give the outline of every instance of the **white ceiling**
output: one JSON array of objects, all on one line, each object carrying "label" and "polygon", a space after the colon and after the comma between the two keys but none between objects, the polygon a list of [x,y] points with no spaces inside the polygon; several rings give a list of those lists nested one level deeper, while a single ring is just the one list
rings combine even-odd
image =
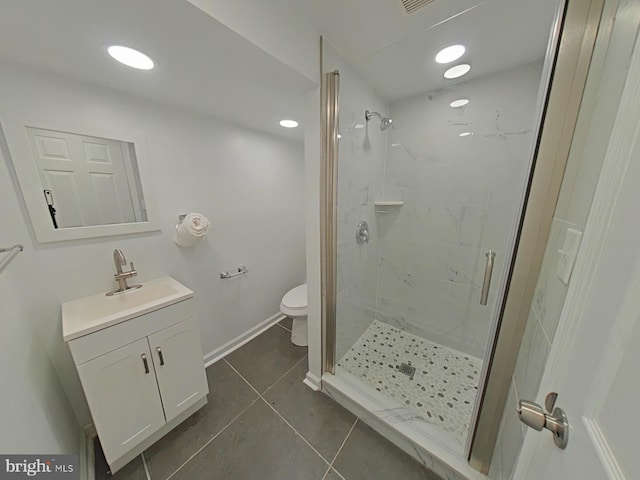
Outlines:
[{"label": "white ceiling", "polygon": [[[0,7],[0,59],[12,60],[165,104],[219,117],[266,132],[298,140],[303,139],[303,128],[285,130],[277,124],[283,118],[303,119],[305,94],[317,86],[312,81],[243,38],[185,0],[2,0]],[[271,0],[280,7],[295,9],[326,37],[388,102],[457,82],[442,79],[445,68],[432,60],[439,49],[453,43],[465,43],[468,51],[461,60],[472,64],[472,71],[464,80],[543,58],[557,0],[437,0],[412,15],[404,13],[400,0]],[[114,62],[106,53],[106,46],[115,43],[131,46],[152,55],[158,66],[150,71],[137,71]]]},{"label": "white ceiling", "polygon": [[[291,8],[298,8],[362,75],[386,101],[393,102],[416,94],[538,60],[543,58],[558,0],[437,0],[411,15],[405,13],[399,0],[283,0],[290,2]],[[457,63],[469,63],[472,67],[471,73],[457,81],[445,80],[442,75],[448,67],[435,62],[434,57],[442,47],[461,42],[468,48],[465,54]]]},{"label": "white ceiling", "polygon": [[[128,0],[3,0],[0,9],[0,59],[12,60],[165,104],[216,116],[266,132],[298,140],[303,139],[303,128],[284,129],[277,123],[283,118],[303,119],[304,97],[315,85],[308,79],[253,45],[186,1]],[[149,71],[138,71],[117,63],[106,54],[106,46],[114,43],[127,45],[148,53],[156,62],[156,68]]]}]

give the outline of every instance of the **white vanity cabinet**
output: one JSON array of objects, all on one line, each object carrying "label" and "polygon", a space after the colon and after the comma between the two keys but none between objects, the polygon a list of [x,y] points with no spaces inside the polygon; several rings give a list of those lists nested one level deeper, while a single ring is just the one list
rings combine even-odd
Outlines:
[{"label": "white vanity cabinet", "polygon": [[[96,429],[108,459],[116,459],[127,453],[132,446],[136,445],[166,424],[162,403],[154,373],[147,339],[142,339],[85,363],[77,367],[86,397],[89,404]],[[146,356],[149,366],[147,371],[143,370],[142,356]]]},{"label": "white vanity cabinet", "polygon": [[[194,316],[193,293],[168,276],[155,282],[166,281],[178,292],[166,296],[168,289],[152,282],[143,285],[141,289],[123,294],[113,302],[94,296],[63,304],[63,334],[68,342],[107,461],[113,473],[131,460],[205,404],[208,390],[197,322]],[[87,312],[99,313],[101,309],[110,313],[101,323]],[[162,293],[160,303],[149,299],[153,288]],[[103,301],[114,305],[112,309],[94,303]],[[80,318],[84,312],[87,318],[84,323]],[[143,301],[144,307],[140,309],[139,301]]]}]

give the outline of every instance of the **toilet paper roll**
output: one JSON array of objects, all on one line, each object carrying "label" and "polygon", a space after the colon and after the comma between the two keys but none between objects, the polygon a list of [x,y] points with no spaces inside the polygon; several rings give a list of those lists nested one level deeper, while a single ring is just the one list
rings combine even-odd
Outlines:
[{"label": "toilet paper roll", "polygon": [[210,224],[207,218],[201,214],[192,212],[192,213],[187,214],[184,220],[176,226],[175,243],[184,247],[191,247],[202,241],[202,240],[207,234]]}]

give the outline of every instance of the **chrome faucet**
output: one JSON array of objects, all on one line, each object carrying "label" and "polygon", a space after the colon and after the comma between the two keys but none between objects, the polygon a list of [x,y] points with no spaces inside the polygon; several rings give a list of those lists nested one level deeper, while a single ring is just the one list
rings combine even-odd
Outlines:
[{"label": "chrome faucet", "polygon": [[123,273],[122,266],[126,265],[126,258],[125,258],[123,253],[120,249],[116,249],[113,253],[113,256],[117,274],[121,274]]},{"label": "chrome faucet", "polygon": [[130,270],[125,272],[121,268],[127,264],[126,259],[123,253],[119,248],[113,251],[113,257],[116,269],[115,279],[118,284],[118,288],[115,290],[107,293],[106,295],[109,296],[125,292],[129,290],[140,288],[142,285],[137,285],[129,286],[127,283],[127,279],[137,275],[137,271],[135,270],[133,262],[130,263]]}]

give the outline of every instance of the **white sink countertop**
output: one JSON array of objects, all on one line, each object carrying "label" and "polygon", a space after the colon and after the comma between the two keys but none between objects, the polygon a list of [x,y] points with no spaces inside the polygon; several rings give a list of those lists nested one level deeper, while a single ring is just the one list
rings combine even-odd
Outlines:
[{"label": "white sink countertop", "polygon": [[63,303],[62,310],[63,338],[66,342],[150,312],[182,301],[194,297],[192,291],[171,277],[166,276],[154,280],[142,283],[142,288],[111,296],[107,296],[103,293],[98,294]]}]

